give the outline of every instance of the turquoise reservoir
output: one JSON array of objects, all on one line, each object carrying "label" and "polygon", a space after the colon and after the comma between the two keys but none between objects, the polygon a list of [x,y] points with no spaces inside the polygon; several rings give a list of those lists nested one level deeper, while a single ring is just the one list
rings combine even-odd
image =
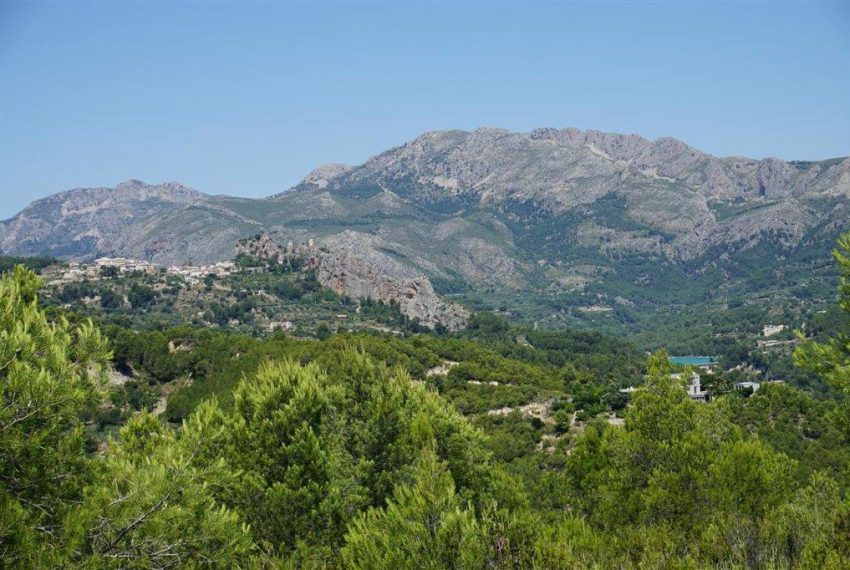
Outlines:
[{"label": "turquoise reservoir", "polygon": [[718,360],[714,357],[704,356],[671,356],[669,359],[670,363],[674,365],[680,365],[703,366],[714,364]]}]

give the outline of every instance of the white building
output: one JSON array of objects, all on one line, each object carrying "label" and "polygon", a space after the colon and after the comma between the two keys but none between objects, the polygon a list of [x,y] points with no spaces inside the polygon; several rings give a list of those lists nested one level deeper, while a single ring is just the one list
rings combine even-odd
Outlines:
[{"label": "white building", "polygon": [[779,333],[783,331],[787,328],[783,323],[779,325],[764,325],[763,330],[763,336],[768,337]]},{"label": "white building", "polygon": [[754,394],[759,388],[761,384],[757,382],[745,381],[743,382],[739,382],[734,385],[735,389],[738,390],[743,391],[747,389],[751,389]]},{"label": "white building", "polygon": [[99,268],[108,267],[113,267],[117,268],[119,272],[123,273],[136,271],[154,274],[158,271],[158,267],[148,261],[123,258],[120,257],[114,258],[105,257],[96,259],[94,263],[95,267]]},{"label": "white building", "polygon": [[710,401],[711,397],[711,391],[703,391],[701,387],[701,379],[698,373],[693,373],[690,379],[688,390],[688,395],[692,400],[706,402]]}]

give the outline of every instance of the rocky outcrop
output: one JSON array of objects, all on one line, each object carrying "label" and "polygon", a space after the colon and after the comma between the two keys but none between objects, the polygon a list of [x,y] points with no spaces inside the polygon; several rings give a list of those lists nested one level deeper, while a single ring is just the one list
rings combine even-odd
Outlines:
[{"label": "rocky outcrop", "polygon": [[303,179],[302,184],[307,186],[311,186],[322,189],[327,187],[330,181],[350,171],[353,167],[345,164],[332,163],[318,166]]},{"label": "rocky outcrop", "polygon": [[337,163],[331,163],[317,166],[293,188],[275,195],[270,199],[277,199],[282,197],[294,190],[321,190],[327,188],[330,182],[352,170],[354,167],[350,165]]},{"label": "rocky outcrop", "polygon": [[444,300],[435,292],[429,279],[410,267],[398,262],[376,248],[376,238],[351,231],[347,231],[319,243],[311,238],[306,241],[294,243],[290,240],[284,245],[280,245],[265,232],[239,241],[237,251],[250,257],[270,263],[283,263],[289,257],[300,259],[306,268],[315,268],[319,284],[341,296],[347,296],[354,299],[367,298],[387,304],[397,304],[402,314],[431,329],[441,326],[451,331],[459,330],[467,324],[469,313],[464,307]]},{"label": "rocky outcrop", "polygon": [[320,283],[340,295],[346,295],[353,298],[368,298],[388,304],[397,303],[402,314],[429,328],[441,326],[451,331],[456,331],[466,326],[469,316],[469,311],[460,305],[446,301],[436,294],[429,280],[423,276],[396,278],[382,272],[380,267],[355,254],[350,250],[337,247],[320,254],[317,275]]},{"label": "rocky outcrop", "polygon": [[269,235],[263,232],[249,238],[241,239],[237,245],[236,250],[237,254],[245,255],[251,258],[272,262],[276,262],[281,261],[286,251],[271,239]]}]

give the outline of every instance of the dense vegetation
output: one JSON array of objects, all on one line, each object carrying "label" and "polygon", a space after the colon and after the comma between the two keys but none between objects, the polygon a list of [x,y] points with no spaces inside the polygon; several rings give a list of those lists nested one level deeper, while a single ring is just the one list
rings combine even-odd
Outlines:
[{"label": "dense vegetation", "polygon": [[[66,567],[623,568],[844,568],[850,556],[849,452],[850,330],[844,319],[831,319],[795,352],[795,364],[820,379],[819,391],[772,383],[751,394],[730,390],[725,372],[710,378],[719,395],[710,404],[690,400],[662,351],[647,359],[630,345],[598,334],[516,328],[494,315],[478,314],[467,331],[453,335],[334,334],[323,340],[274,335],[265,339],[200,328],[135,331],[111,323],[103,330],[74,314],[48,313],[38,303],[39,278],[21,266],[0,278],[0,560],[9,567]],[[850,314],[850,236],[841,239],[836,257],[842,270],[841,311]],[[628,401],[617,388],[639,384]]]},{"label": "dense vegetation", "polygon": [[[242,377],[253,373],[266,361],[293,360],[303,364],[316,363],[330,375],[337,375],[339,363],[352,347],[384,364],[403,367],[412,377],[441,393],[477,424],[500,432],[496,453],[506,453],[510,449],[529,453],[543,434],[563,432],[569,425],[572,404],[567,401],[572,390],[576,403],[582,403],[594,414],[607,409],[606,402],[618,397],[617,389],[629,382],[639,382],[645,358],[631,346],[594,333],[558,333],[527,331],[522,335],[500,320],[485,316],[474,318],[472,330],[456,335],[416,335],[404,338],[386,334],[340,333],[325,340],[297,339],[278,334],[266,339],[185,327],[154,331],[134,331],[112,326],[105,329],[114,346],[114,363],[129,379],[113,397],[117,409],[105,415],[118,421],[141,409],[153,410],[160,393],[167,396],[163,417],[178,424],[201,402],[213,396],[224,405],[232,401],[232,391]],[[541,426],[519,408],[536,402],[543,404],[537,416]],[[494,417],[488,411],[513,407],[507,415]],[[537,426],[527,437],[532,422]]]},{"label": "dense vegetation", "polygon": [[[477,310],[498,310],[513,320],[545,328],[589,329],[629,339],[644,350],[666,349],[674,354],[707,354],[741,360],[742,354],[750,364],[774,375],[788,372],[788,367],[779,365],[775,372],[771,371],[776,355],[757,352],[755,340],[764,324],[785,324],[792,330],[808,324],[835,305],[834,284],[837,275],[829,255],[833,243],[813,232],[797,247],[787,247],[770,238],[751,248],[736,252],[727,265],[716,262],[729,254],[721,248],[689,263],[672,263],[663,255],[608,253],[556,239],[586,219],[576,213],[561,219],[549,217],[518,223],[517,234],[523,236],[518,245],[546,263],[538,267],[531,287],[518,291],[481,287],[469,287],[459,280],[436,280],[435,287]],[[623,205],[607,198],[594,203],[594,208],[608,208],[602,218],[607,225],[616,220]],[[553,278],[567,279],[563,290],[549,286]],[[589,208],[585,215],[595,215]]]},{"label": "dense vegetation", "polygon": [[11,271],[16,265],[21,265],[30,269],[36,272],[40,271],[46,267],[56,263],[58,260],[52,257],[26,257],[4,256],[0,256],[0,273]]}]

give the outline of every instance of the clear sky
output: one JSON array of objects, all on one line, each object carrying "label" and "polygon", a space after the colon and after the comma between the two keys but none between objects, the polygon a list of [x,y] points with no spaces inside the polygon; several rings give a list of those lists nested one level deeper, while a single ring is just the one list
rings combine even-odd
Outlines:
[{"label": "clear sky", "polygon": [[130,177],[150,182],[177,180],[206,192],[261,197],[289,188],[316,165],[328,162],[357,163],[428,130],[490,126],[526,131],[539,126],[592,128],[654,137],[674,136],[715,155],[776,156],[787,159],[818,159],[850,154],[850,3],[585,4],[573,3],[288,4],[284,3],[10,3],[0,0],[0,219],[9,217],[34,199],[75,186],[111,186]]}]

